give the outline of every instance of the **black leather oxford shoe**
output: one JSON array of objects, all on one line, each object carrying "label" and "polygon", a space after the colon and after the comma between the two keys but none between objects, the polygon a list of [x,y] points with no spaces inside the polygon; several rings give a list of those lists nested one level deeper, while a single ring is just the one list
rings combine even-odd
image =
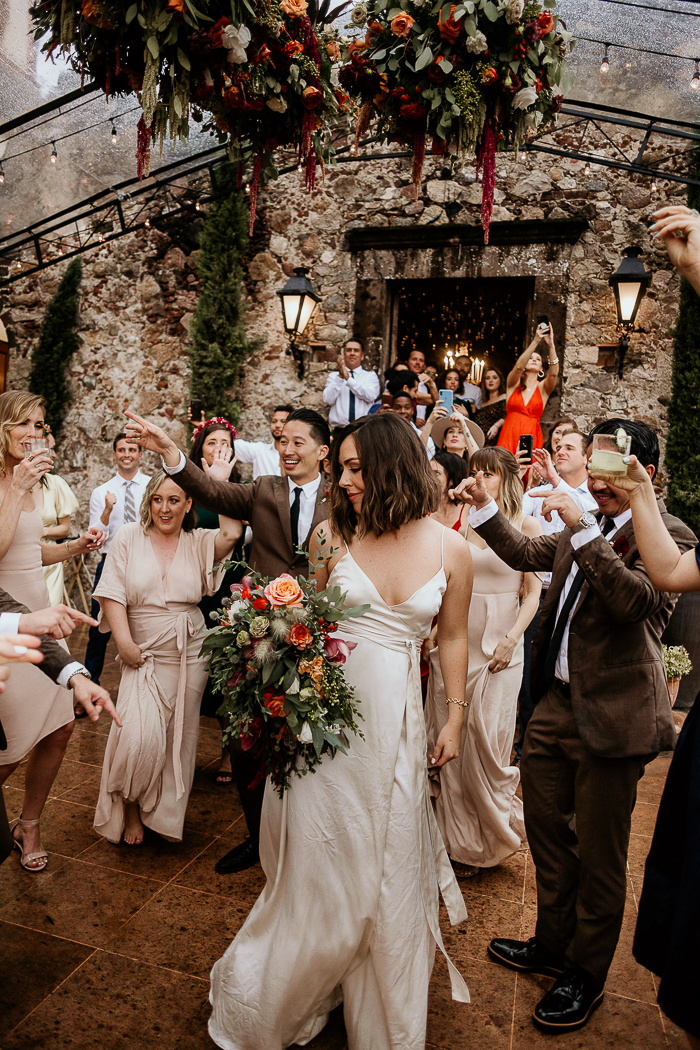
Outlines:
[{"label": "black leather oxford shoe", "polygon": [[534,973],[546,976],[559,976],[565,969],[565,962],[562,957],[544,948],[538,943],[537,938],[533,937],[526,941],[507,939],[493,939],[488,946],[489,955],[500,964],[516,971]]},{"label": "black leather oxford shoe", "polygon": [[226,875],[242,871],[251,867],[259,861],[259,855],[258,844],[253,842],[250,838],[246,838],[242,843],[235,847],[220,859],[215,865],[215,871],[219,874]]},{"label": "black leather oxford shoe", "polygon": [[603,989],[587,972],[575,966],[564,971],[550,990],[537,1005],[532,1015],[534,1024],[542,1030],[554,1034],[574,1031],[583,1027],[603,1000]]}]

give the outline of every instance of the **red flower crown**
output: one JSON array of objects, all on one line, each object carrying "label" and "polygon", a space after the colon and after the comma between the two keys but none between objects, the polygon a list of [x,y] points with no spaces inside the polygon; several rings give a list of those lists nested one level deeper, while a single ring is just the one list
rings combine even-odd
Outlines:
[{"label": "red flower crown", "polygon": [[234,440],[237,436],[237,432],[231,423],[222,417],[214,417],[199,424],[195,429],[193,435],[193,440],[195,440],[200,432],[205,428],[213,424],[217,424],[229,430],[231,433]]}]

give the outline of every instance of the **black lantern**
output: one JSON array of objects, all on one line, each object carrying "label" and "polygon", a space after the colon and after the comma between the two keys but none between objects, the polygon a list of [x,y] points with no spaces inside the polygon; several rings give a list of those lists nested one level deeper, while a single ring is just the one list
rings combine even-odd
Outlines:
[{"label": "black lantern", "polygon": [[297,338],[302,336],[315,309],[321,298],[315,291],[307,275],[309,271],[304,267],[295,267],[294,276],[289,279],[283,288],[277,292],[281,301],[285,331],[289,337],[289,345],[287,353],[292,355],[298,363],[298,377],[303,379],[304,371],[303,351],[295,345]]},{"label": "black lantern", "polygon": [[619,379],[623,376],[624,359],[629,345],[629,335],[636,330],[635,323],[640,304],[652,277],[645,269],[644,265],[639,257],[643,250],[635,245],[624,249],[624,258],[617,271],[609,277],[609,283],[614,291],[617,315],[617,328],[622,331],[619,347]]}]

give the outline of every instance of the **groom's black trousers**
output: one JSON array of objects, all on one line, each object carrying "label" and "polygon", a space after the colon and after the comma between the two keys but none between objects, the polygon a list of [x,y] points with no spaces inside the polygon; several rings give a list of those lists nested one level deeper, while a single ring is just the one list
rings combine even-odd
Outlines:
[{"label": "groom's black trousers", "polygon": [[238,791],[250,837],[256,844],[259,840],[262,807],[265,787],[265,778],[253,791],[249,790],[249,786],[255,779],[258,773],[260,765],[260,758],[255,752],[245,751],[242,747],[240,741],[237,737],[229,742],[229,751],[231,756],[233,775]]}]

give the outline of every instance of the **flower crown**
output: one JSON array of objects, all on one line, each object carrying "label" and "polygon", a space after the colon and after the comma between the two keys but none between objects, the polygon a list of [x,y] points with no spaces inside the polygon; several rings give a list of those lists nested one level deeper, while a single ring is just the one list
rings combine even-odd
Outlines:
[{"label": "flower crown", "polygon": [[237,436],[237,432],[231,423],[222,417],[214,417],[199,424],[195,429],[193,435],[193,440],[195,440],[200,432],[213,424],[217,424],[227,429],[231,432],[233,440],[235,440]]}]

